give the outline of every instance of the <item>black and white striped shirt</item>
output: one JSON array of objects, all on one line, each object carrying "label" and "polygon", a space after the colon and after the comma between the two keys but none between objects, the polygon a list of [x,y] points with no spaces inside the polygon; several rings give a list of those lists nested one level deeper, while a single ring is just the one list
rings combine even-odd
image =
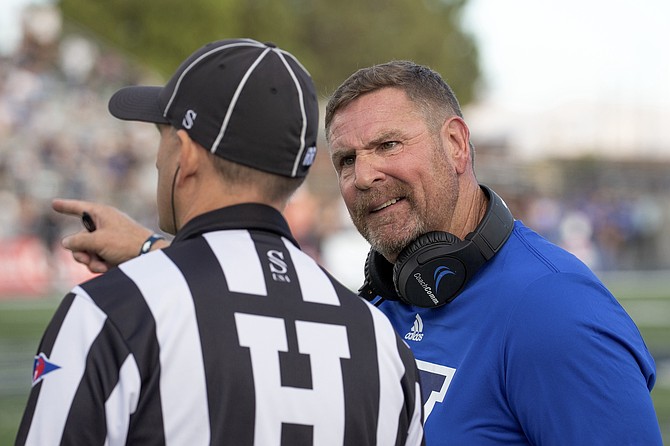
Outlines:
[{"label": "black and white striped shirt", "polygon": [[422,412],[417,371],[413,356],[382,313],[338,283],[297,247],[282,216],[276,210],[262,205],[246,204],[222,209],[199,216],[183,227],[169,248],[143,255],[73,289],[63,301],[47,329],[36,357],[33,385],[16,444],[139,445],[385,445],[423,445]]}]

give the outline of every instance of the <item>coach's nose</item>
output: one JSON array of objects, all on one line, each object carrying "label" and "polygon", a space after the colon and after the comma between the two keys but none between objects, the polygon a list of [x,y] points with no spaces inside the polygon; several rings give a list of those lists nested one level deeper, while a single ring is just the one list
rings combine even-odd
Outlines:
[{"label": "coach's nose", "polygon": [[355,174],[354,185],[359,190],[368,190],[375,182],[380,181],[384,178],[384,175],[380,168],[378,160],[372,155],[368,155],[364,156],[360,156],[356,157],[354,170]]}]

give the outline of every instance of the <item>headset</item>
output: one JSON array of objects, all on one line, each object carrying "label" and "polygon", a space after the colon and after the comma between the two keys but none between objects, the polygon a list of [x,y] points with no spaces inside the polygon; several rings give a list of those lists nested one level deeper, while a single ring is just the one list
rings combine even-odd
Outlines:
[{"label": "headset", "polygon": [[177,166],[173,177],[171,189],[171,207],[173,226],[173,230],[175,233],[178,231],[176,219],[175,200],[175,187],[178,173],[180,169],[180,164],[177,164]]},{"label": "headset", "polygon": [[514,219],[503,199],[487,186],[479,184],[489,200],[484,216],[474,231],[470,233],[462,240],[448,232],[433,231],[419,236],[401,251],[394,266],[378,252],[371,248],[365,263],[365,282],[359,291],[360,296],[372,301],[378,295],[387,300],[398,300],[411,305],[429,308],[439,307],[454,300],[477,271],[500,250],[511,234],[514,224]]}]

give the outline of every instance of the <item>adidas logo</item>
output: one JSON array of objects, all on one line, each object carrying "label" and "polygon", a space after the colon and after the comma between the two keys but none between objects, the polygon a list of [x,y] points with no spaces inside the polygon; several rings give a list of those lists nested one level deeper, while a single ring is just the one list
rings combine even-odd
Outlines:
[{"label": "adidas logo", "polygon": [[411,329],[404,337],[404,339],[414,341],[421,341],[423,337],[423,323],[422,319],[419,314],[416,314],[414,323]]}]

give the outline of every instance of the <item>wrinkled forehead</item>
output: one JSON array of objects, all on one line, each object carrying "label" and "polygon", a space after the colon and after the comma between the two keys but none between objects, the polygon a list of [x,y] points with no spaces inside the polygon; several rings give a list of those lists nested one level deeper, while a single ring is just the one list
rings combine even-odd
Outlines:
[{"label": "wrinkled forehead", "polygon": [[419,112],[419,108],[408,98],[404,91],[394,88],[385,88],[361,95],[336,111],[333,115],[326,136],[330,151],[343,147],[350,147],[365,144],[370,140],[379,138],[383,134],[389,134],[396,133],[416,122],[418,117],[423,122],[423,117]]},{"label": "wrinkled forehead", "polygon": [[417,130],[417,127],[425,128],[425,120],[416,104],[409,99],[402,90],[392,89],[385,89],[370,93],[359,97],[337,111],[333,116],[326,137],[330,151],[350,148],[363,148],[373,141],[390,138],[401,138],[406,133],[411,133]]}]

